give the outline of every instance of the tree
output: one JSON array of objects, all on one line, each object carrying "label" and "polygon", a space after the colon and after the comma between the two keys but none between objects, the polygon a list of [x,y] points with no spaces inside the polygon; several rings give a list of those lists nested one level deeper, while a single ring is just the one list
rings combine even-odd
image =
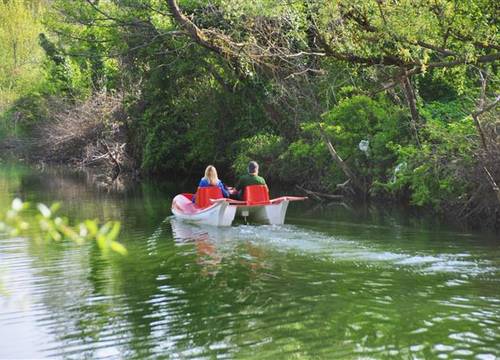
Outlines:
[{"label": "tree", "polygon": [[37,40],[38,34],[42,29],[42,25],[38,19],[42,12],[41,8],[21,0],[0,1],[0,52],[2,55],[0,58],[0,92],[3,103],[0,101],[0,109],[16,98],[19,94],[33,88],[33,84],[36,84],[41,77],[40,65],[43,59],[43,54]]}]

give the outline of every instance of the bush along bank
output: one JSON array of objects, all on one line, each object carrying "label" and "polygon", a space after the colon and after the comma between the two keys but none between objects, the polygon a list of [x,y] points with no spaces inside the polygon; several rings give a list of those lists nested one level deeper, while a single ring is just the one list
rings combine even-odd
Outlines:
[{"label": "bush along bank", "polygon": [[[419,144],[412,140],[411,129],[403,120],[407,115],[404,108],[395,105],[386,99],[372,99],[366,96],[355,96],[343,100],[330,111],[324,114],[320,122],[303,122],[293,142],[271,132],[266,132],[236,140],[231,144],[227,162],[218,162],[226,178],[233,178],[244,172],[249,160],[257,160],[269,181],[294,186],[317,193],[353,199],[404,203],[429,209],[461,222],[465,220],[474,226],[495,227],[498,220],[498,199],[496,194],[494,176],[500,172],[498,161],[500,150],[493,120],[487,128],[487,150],[482,148],[472,118],[464,114],[460,121],[446,122],[428,116],[419,129]],[[168,171],[180,176],[196,177],[209,160],[188,162],[192,169],[169,167],[156,171],[138,167],[142,160],[135,151],[141,155],[148,149],[139,147],[141,133],[129,130],[121,99],[113,95],[97,94],[80,104],[53,106],[57,109],[52,119],[33,128],[29,136],[17,143],[15,152],[35,162],[66,164],[73,167],[97,169],[109,183],[121,175],[153,173],[162,176]],[[348,172],[335,159],[329,150],[329,143],[333,146]],[[173,139],[187,141],[189,135]],[[167,158],[171,157],[169,150],[162,155]],[[193,143],[187,146],[193,149],[197,146]],[[188,161],[174,158],[170,161]]]},{"label": "bush along bank", "polygon": [[[386,101],[378,101],[362,96],[342,100],[339,105],[324,115],[321,123],[304,123],[299,139],[287,144],[284,139],[271,134],[261,134],[239,141],[240,151],[233,165],[237,172],[242,172],[247,159],[256,159],[263,163],[269,177],[278,181],[298,185],[303,189],[308,189],[327,200],[333,195],[383,202],[396,202],[427,209],[455,222],[483,228],[498,229],[500,196],[496,180],[500,174],[498,125],[492,116],[485,122],[487,149],[483,148],[471,116],[464,112],[459,120],[445,121],[428,116],[418,129],[419,143],[412,139],[410,126],[401,121],[406,115],[405,110]],[[335,156],[329,150],[329,145],[334,146]],[[335,157],[341,158],[342,166]]]}]

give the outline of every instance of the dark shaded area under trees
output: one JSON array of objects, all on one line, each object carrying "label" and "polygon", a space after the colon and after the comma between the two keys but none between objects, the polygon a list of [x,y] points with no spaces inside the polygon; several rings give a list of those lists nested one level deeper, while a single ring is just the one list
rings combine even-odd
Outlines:
[{"label": "dark shaded area under trees", "polygon": [[14,117],[31,145],[45,159],[88,166],[104,162],[111,169],[111,178],[139,167],[143,173],[168,174],[197,178],[208,162],[216,165],[227,180],[235,177],[251,158],[261,162],[262,171],[270,181],[284,183],[320,194],[401,202],[431,208],[459,221],[491,228],[500,223],[500,140],[498,68],[500,46],[498,36],[498,2],[488,0],[464,2],[445,0],[398,3],[381,0],[297,1],[184,1],[166,0],[54,2],[48,3],[40,43],[46,55],[43,65],[45,77],[36,91],[26,91],[2,116],[5,123]]}]

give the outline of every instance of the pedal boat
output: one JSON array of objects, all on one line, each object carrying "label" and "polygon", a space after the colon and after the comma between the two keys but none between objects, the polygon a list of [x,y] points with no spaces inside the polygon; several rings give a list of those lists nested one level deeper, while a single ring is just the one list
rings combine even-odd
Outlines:
[{"label": "pedal boat", "polygon": [[[245,187],[242,201],[224,198],[220,189],[214,186],[210,187],[198,187],[196,194],[186,193],[179,194],[173,199],[171,210],[175,217],[181,219],[196,223],[217,226],[231,226],[236,216],[241,216],[246,220],[249,218],[254,221],[262,223],[280,225],[284,223],[288,204],[292,201],[298,201],[305,200],[306,197],[285,196],[273,199],[269,199],[269,191],[266,185],[252,185]],[[193,196],[195,200],[193,203]]]}]

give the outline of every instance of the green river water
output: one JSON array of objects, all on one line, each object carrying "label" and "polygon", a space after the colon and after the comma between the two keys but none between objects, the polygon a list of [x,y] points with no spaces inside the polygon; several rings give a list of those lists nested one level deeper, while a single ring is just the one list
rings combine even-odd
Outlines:
[{"label": "green river water", "polygon": [[75,221],[87,218],[122,221],[123,229],[119,239],[128,249],[129,255],[104,257],[93,242],[79,246],[68,242],[42,245],[26,238],[12,238],[0,233],[0,355],[0,359],[24,358],[113,359],[129,358],[190,359],[381,359],[500,359],[500,240],[493,235],[453,230],[428,219],[422,219],[389,209],[350,209],[338,205],[320,206],[311,201],[301,204],[291,203],[285,226],[237,225],[227,228],[196,226],[171,219],[170,200],[180,190],[179,185],[143,183],[122,191],[101,190],[86,175],[69,173],[60,170],[40,171],[17,165],[0,165],[0,211],[4,211],[16,195],[29,202],[63,202],[62,212]]}]

